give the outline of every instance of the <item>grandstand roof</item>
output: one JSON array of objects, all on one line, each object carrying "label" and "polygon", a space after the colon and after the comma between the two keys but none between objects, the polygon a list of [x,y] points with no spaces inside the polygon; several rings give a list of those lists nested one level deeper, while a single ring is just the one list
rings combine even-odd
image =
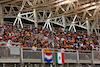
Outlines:
[{"label": "grandstand roof", "polygon": [[[22,12],[31,11],[34,9],[38,10],[39,12],[39,10],[43,11],[43,10],[55,12],[58,14],[54,14],[54,17],[63,15],[67,15],[67,16],[79,13],[79,14],[85,11],[87,11],[88,14],[88,10],[92,15],[94,9],[95,10],[96,8],[100,8],[100,1],[98,0],[0,0],[0,4],[3,4],[1,5],[6,6],[17,7],[18,10],[18,6],[20,9],[23,3],[24,6],[24,10],[23,8]],[[18,13],[17,11],[16,13]]]}]

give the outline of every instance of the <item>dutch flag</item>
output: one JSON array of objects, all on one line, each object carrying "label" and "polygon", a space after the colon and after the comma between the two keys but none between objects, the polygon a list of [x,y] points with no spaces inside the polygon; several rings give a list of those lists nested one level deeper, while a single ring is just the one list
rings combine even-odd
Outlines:
[{"label": "dutch flag", "polygon": [[44,60],[48,62],[49,64],[52,60],[52,53],[45,53],[44,58]]}]

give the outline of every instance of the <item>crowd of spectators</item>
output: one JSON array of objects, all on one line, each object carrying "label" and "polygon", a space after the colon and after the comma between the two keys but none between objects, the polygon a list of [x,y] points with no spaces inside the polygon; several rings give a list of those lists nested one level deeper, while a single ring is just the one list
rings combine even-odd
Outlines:
[{"label": "crowd of spectators", "polygon": [[[86,35],[88,34],[84,32],[71,32],[66,29],[60,27],[58,30],[53,29],[53,31],[52,32],[47,29],[43,30],[42,28],[38,28],[30,29],[29,27],[21,29],[22,28],[18,28],[15,26],[3,25],[5,26],[0,26],[0,41],[11,42],[9,41],[13,42],[17,42],[22,43],[20,44],[24,47],[31,47],[35,48],[33,47],[42,48],[49,48],[62,49],[60,48],[68,49],[83,50],[92,50],[92,48],[97,48],[99,47],[98,38],[95,34],[91,34],[90,36]],[[10,46],[9,44],[6,46]]]}]

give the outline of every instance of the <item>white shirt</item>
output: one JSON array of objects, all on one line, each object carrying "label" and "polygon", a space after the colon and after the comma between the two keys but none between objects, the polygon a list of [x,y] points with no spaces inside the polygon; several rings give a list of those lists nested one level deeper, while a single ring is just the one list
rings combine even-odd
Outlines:
[{"label": "white shirt", "polygon": [[54,43],[52,43],[53,48],[54,47]]},{"label": "white shirt", "polygon": [[34,46],[33,45],[32,50],[36,51],[37,49],[38,48]]},{"label": "white shirt", "polygon": [[64,52],[66,50],[63,48],[61,48],[61,52]]},{"label": "white shirt", "polygon": [[94,45],[92,44],[89,45],[93,47],[91,48],[94,48]]},{"label": "white shirt", "polygon": [[83,43],[81,43],[80,46],[83,47]]},{"label": "white shirt", "polygon": [[49,38],[45,36],[44,39],[47,40]]},{"label": "white shirt", "polygon": [[62,38],[61,37],[61,41],[64,41],[66,39]]},{"label": "white shirt", "polygon": [[11,42],[13,41],[9,40],[7,41],[9,42],[5,45],[10,48],[11,46]]},{"label": "white shirt", "polygon": [[64,28],[62,28],[63,33],[64,32]]},{"label": "white shirt", "polygon": [[59,37],[56,37],[57,40],[59,40]]},{"label": "white shirt", "polygon": [[11,36],[11,33],[9,33],[9,36]]}]

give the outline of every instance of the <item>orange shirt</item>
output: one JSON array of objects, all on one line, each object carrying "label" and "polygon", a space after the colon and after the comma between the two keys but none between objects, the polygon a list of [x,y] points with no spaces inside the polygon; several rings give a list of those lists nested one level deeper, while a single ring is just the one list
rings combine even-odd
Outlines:
[{"label": "orange shirt", "polygon": [[43,51],[50,51],[48,49],[44,48]]}]

